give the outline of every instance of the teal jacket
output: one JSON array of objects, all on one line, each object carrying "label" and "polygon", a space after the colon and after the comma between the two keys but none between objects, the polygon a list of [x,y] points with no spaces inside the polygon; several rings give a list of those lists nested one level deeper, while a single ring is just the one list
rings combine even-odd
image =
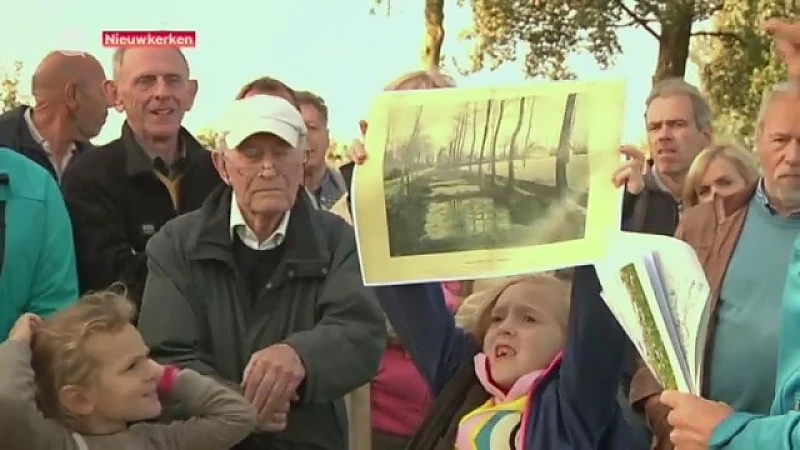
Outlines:
[{"label": "teal jacket", "polygon": [[775,395],[769,417],[743,413],[735,413],[716,428],[709,443],[709,448],[716,450],[747,450],[758,449],[781,450],[800,450],[800,235],[795,242],[792,251],[782,303],[782,314],[780,328],[780,346]]},{"label": "teal jacket", "polygon": [[78,288],[73,235],[69,217],[57,183],[47,171],[20,154],[4,147],[0,147],[0,208],[5,202],[5,228],[0,223],[0,235],[4,243],[0,269],[0,341],[5,340],[12,326],[21,314],[28,312],[46,316],[76,301],[78,297]]}]

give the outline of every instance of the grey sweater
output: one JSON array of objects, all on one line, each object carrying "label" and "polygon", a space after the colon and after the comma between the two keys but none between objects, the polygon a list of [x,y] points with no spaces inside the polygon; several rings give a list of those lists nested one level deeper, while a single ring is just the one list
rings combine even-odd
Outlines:
[{"label": "grey sweater", "polygon": [[221,385],[212,379],[187,369],[182,370],[176,380],[170,400],[184,403],[193,416],[190,420],[165,424],[138,423],[117,434],[100,436],[80,435],[73,433],[58,422],[44,418],[38,410],[34,401],[34,373],[31,367],[31,350],[26,344],[14,341],[6,341],[0,345],[0,441],[4,450],[228,450],[256,429],[256,411],[241,395]]}]

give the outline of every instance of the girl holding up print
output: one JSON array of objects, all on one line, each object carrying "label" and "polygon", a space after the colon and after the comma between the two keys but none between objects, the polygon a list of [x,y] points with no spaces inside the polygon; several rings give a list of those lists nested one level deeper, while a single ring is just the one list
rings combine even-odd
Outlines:
[{"label": "girl holding up print", "polygon": [[422,284],[379,288],[378,294],[388,318],[437,398],[432,409],[408,448],[419,450],[542,450],[569,449],[592,450],[647,449],[646,442],[637,440],[638,430],[626,422],[617,399],[623,371],[627,338],[600,296],[601,288],[593,267],[583,266],[575,269],[572,283],[552,274],[538,274],[513,280],[498,288],[478,312],[475,329],[468,333],[457,328],[445,304],[439,284]]}]

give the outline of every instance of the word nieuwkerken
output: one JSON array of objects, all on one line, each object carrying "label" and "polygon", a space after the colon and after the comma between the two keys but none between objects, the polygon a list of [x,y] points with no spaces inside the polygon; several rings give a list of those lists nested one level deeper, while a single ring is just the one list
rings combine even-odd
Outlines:
[{"label": "word nieuwkerken", "polygon": [[196,32],[192,31],[102,31],[102,43],[104,47],[161,47],[159,46],[186,48],[194,48],[196,45]]}]

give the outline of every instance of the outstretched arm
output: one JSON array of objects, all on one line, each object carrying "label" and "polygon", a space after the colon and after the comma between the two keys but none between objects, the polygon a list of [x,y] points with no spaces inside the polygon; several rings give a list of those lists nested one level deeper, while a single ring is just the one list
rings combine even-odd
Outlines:
[{"label": "outstretched arm", "polygon": [[564,353],[559,376],[562,423],[570,436],[571,444],[576,448],[595,448],[608,425],[618,411],[617,399],[623,372],[627,337],[601,297],[601,286],[593,266],[582,266],[575,269],[571,298],[568,339]]}]

